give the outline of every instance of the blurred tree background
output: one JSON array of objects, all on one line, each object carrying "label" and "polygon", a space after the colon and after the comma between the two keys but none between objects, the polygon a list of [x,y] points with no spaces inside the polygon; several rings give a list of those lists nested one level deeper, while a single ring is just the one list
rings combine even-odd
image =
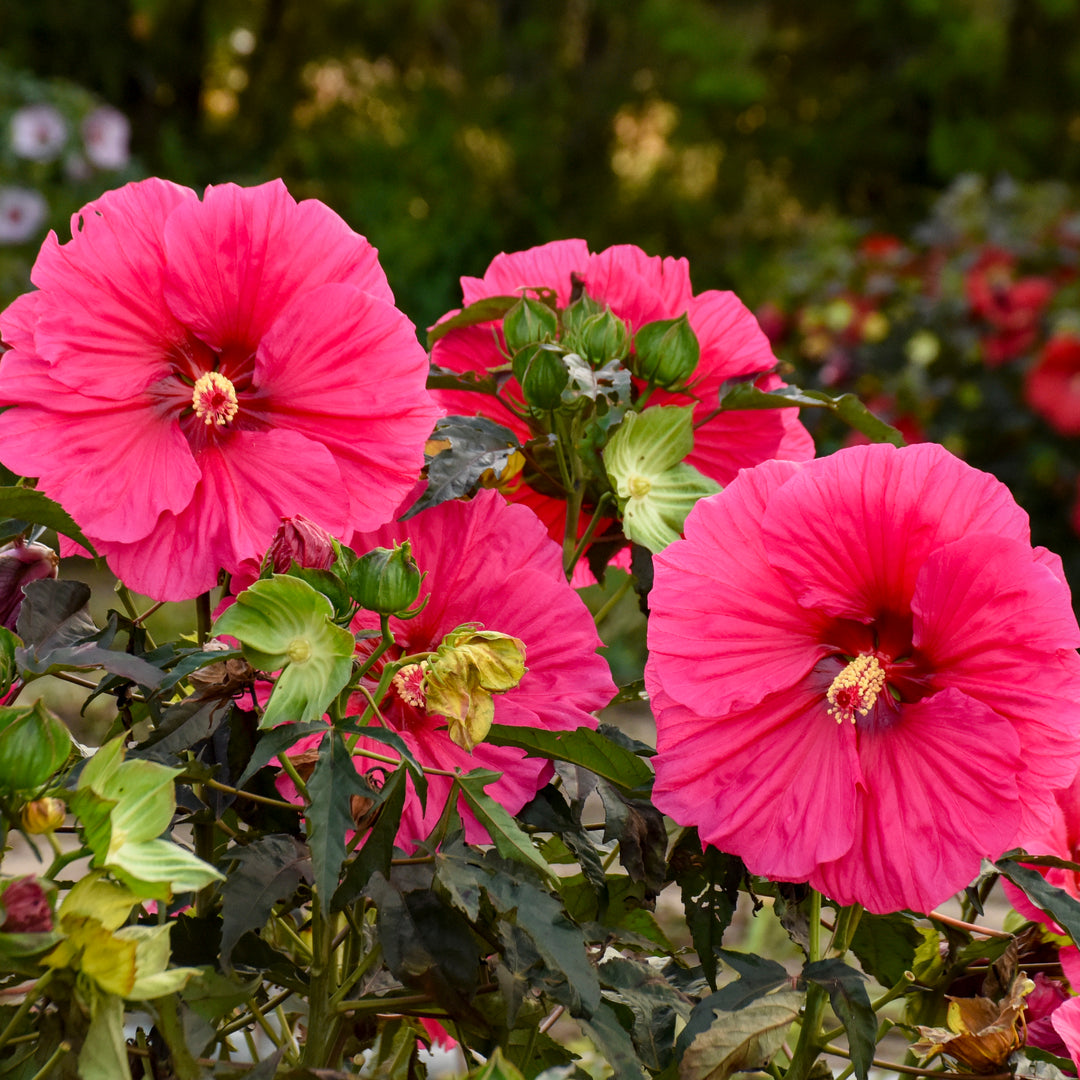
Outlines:
[{"label": "blurred tree background", "polygon": [[422,327],[456,304],[458,275],[481,273],[494,254],[565,236],[583,236],[596,249],[619,241],[690,258],[696,287],[735,287],[753,303],[763,299],[773,254],[831,215],[853,215],[871,225],[901,230],[925,215],[931,196],[962,171],[1075,180],[1080,169],[1080,21],[1077,0],[678,0],[161,0],[6,0],[0,7],[0,62],[13,71],[74,81],[131,118],[133,150],[141,170],[197,187],[230,179],[250,183],[281,175],[296,195],[323,198],[377,245],[400,304]]}]

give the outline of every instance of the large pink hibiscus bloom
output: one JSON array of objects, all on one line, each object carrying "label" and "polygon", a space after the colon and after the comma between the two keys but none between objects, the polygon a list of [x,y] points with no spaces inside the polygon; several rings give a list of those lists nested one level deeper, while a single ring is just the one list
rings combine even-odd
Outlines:
[{"label": "large pink hibiscus bloom", "polygon": [[704,841],[742,857],[752,872],[783,880],[805,880],[843,904],[859,902],[872,911],[929,910],[974,877],[982,857],[998,854],[1055,817],[1054,791],[1070,784],[1080,763],[1080,636],[1058,558],[1030,545],[1028,520],[1001,483],[961,462],[936,444],[897,449],[887,445],[854,447],[803,465],[773,461],[744,472],[722,492],[697,504],[687,521],[686,537],[657,556],[646,677],[659,725],[654,802],[681,824],[698,826]]},{"label": "large pink hibiscus bloom", "polygon": [[[495,491],[484,491],[470,502],[444,502],[408,520],[354,537],[351,545],[359,552],[410,540],[417,563],[426,574],[420,596],[430,598],[421,614],[410,620],[390,619],[396,643],[385,659],[435,650],[449,632],[468,622],[518,638],[525,644],[527,672],[517,687],[494,697],[494,723],[557,730],[596,726],[594,711],[606,705],[615,692],[606,661],[595,652],[600,643],[590,613],[562,575],[561,551],[529,508],[507,504]],[[393,689],[381,711],[385,724],[398,732],[422,765],[447,770],[489,769],[503,774],[486,791],[511,813],[516,813],[552,776],[551,762],[525,756],[524,751],[480,743],[470,753],[450,740],[446,719],[409,702],[409,689]],[[398,845],[409,850],[429,833],[444,808],[452,781],[448,777],[430,776],[426,810],[410,787],[398,834]],[[487,831],[463,808],[467,841],[487,841]],[[379,617],[361,611],[352,630],[378,629]],[[387,745],[360,738],[359,747],[387,755]],[[296,744],[302,750],[316,744],[321,735]],[[376,639],[361,640],[360,649],[370,651]],[[383,667],[380,661],[372,673],[372,689]],[[364,709],[364,701],[356,698],[356,711]],[[362,771],[373,766],[357,758]]]},{"label": "large pink hibiscus bloom", "polygon": [[194,596],[216,584],[219,567],[229,571],[264,552],[282,517],[303,514],[337,536],[389,520],[422,466],[422,446],[440,411],[425,391],[426,361],[409,321],[397,310],[374,248],[317,200],[296,203],[279,180],[256,188],[209,187],[201,201],[192,190],[153,178],[106,194],[72,218],[73,239],[63,245],[50,233],[31,272],[37,291],[19,298],[0,318],[0,333],[11,348],[0,365],[0,404],[13,406],[0,417],[0,461],[23,475],[39,477],[41,489],[65,507],[124,582],[154,598],[176,600]]},{"label": "large pink hibiscus bloom", "polygon": [[[695,423],[701,424],[717,406],[722,383],[772,371],[777,364],[768,340],[752,314],[732,292],[709,291],[693,295],[687,259],[649,257],[632,244],[612,247],[592,255],[584,239],[553,242],[521,252],[497,255],[482,278],[461,278],[465,306],[491,296],[511,296],[539,288],[553,289],[560,309],[570,303],[576,281],[592,299],[606,305],[634,331],[649,322],[673,318],[685,313],[700,341],[700,361],[692,379],[693,395],[657,390],[647,405],[695,405]],[[798,419],[798,409],[727,412],[714,416],[696,429],[694,450],[686,461],[722,485],[734,478],[738,470],[771,458],[801,460],[814,456],[814,443]],[[434,344],[432,359],[437,364],[456,371],[479,371],[506,364],[499,322],[453,330]],[[465,391],[435,391],[435,395],[448,413],[463,415],[483,414],[511,428],[522,440],[530,437],[527,427],[489,395]],[[564,503],[525,484],[508,493],[511,498],[529,503],[548,525],[553,537],[562,541],[565,518]],[[783,385],[777,376],[765,374],[758,383],[767,390]],[[516,382],[506,388],[520,399]]]}]

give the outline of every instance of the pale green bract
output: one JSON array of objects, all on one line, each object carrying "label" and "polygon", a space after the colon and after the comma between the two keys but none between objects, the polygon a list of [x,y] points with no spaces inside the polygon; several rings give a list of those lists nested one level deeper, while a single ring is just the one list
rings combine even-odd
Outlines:
[{"label": "pale green bract", "polygon": [[687,514],[700,498],[720,492],[721,486],[682,460],[693,450],[693,409],[673,406],[663,406],[625,415],[603,452],[605,467],[619,501],[625,536],[656,554],[680,537]]},{"label": "pale green bract", "polygon": [[355,643],[352,633],[332,622],[333,608],[328,599],[301,579],[285,575],[276,575],[256,582],[236,598],[236,602],[221,615],[214,625],[214,633],[233,636],[241,642],[245,658],[258,670],[268,672],[280,671],[258,727],[267,729],[287,721],[299,722],[318,721],[350,680]]}]

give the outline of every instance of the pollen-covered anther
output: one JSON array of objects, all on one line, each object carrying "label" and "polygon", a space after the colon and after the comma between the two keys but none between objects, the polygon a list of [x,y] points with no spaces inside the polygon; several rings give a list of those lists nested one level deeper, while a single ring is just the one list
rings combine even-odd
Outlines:
[{"label": "pollen-covered anther", "polygon": [[207,425],[225,426],[234,418],[239,409],[238,401],[234,386],[229,379],[217,371],[204,372],[194,384],[192,399],[192,405],[196,415]]},{"label": "pollen-covered anther", "polygon": [[826,695],[829,706],[826,711],[840,723],[847,719],[854,723],[857,715],[866,716],[875,703],[878,696],[885,687],[886,679],[885,672],[875,656],[862,654],[847,664],[831,683]]},{"label": "pollen-covered anther", "polygon": [[422,663],[408,665],[403,668],[393,677],[392,686],[404,702],[416,708],[423,709],[426,705],[426,696],[423,685],[426,672]]}]

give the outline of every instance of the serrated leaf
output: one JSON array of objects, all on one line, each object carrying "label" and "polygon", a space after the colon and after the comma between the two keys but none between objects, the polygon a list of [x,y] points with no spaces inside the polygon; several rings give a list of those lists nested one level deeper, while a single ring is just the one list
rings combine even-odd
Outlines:
[{"label": "serrated leaf", "polygon": [[322,911],[328,913],[333,895],[337,890],[346,850],[346,834],[356,827],[351,810],[351,798],[355,796],[376,801],[379,795],[359,773],[340,733],[335,730],[322,740],[316,765],[307,785],[311,801],[306,812],[308,842],[311,854],[315,885]]},{"label": "serrated leaf", "polygon": [[833,1011],[840,1020],[847,1034],[852,1066],[858,1080],[866,1080],[873,1059],[877,1035],[877,1020],[866,989],[866,976],[836,958],[807,963],[802,972],[803,979],[821,986],[827,990]]},{"label": "serrated leaf", "polygon": [[484,791],[485,786],[497,779],[500,774],[484,770],[476,770],[459,778],[461,795],[478,820],[488,832],[499,854],[506,858],[521,862],[532,867],[548,880],[555,881],[555,875],[527,834],[522,831],[513,818],[501,805]]},{"label": "serrated leaf", "polygon": [[221,960],[225,971],[231,971],[231,956],[236,943],[245,932],[264,926],[275,904],[292,896],[302,880],[310,883],[312,876],[310,853],[300,842],[288,835],[269,835],[230,852],[237,862],[222,887],[222,917]]},{"label": "serrated leaf", "polygon": [[879,915],[864,912],[852,938],[850,947],[863,969],[885,987],[891,987],[903,978],[906,971],[913,970],[916,949],[923,939],[910,917],[901,914]]},{"label": "serrated leaf", "polygon": [[617,744],[600,732],[584,727],[571,731],[550,731],[545,729],[493,724],[485,741],[495,746],[510,746],[525,750],[530,755],[564,761],[585,768],[627,792],[646,787],[653,781],[653,771],[642,758]]},{"label": "serrated leaf", "polygon": [[696,1037],[682,1056],[678,1073],[680,1080],[725,1080],[738,1071],[759,1069],[768,1063],[782,1044],[790,1026],[798,1014],[804,995],[797,991],[783,990],[756,1000],[736,1012],[716,1011],[713,1023]]},{"label": "serrated leaf", "polygon": [[[340,730],[347,733],[357,732],[364,738],[389,746],[399,754],[409,773],[413,782],[413,787],[422,808],[426,806],[428,782],[422,767],[405,741],[398,732],[375,725],[360,727],[346,723],[340,726]],[[362,756],[358,751],[355,756]]]},{"label": "serrated leaf", "polygon": [[724,410],[745,410],[795,407],[828,409],[854,429],[863,433],[873,442],[888,442],[901,448],[906,444],[900,432],[874,415],[860,399],[850,393],[835,397],[821,391],[803,390],[792,385],[772,391],[763,391],[749,382],[742,382],[728,390],[719,406]]},{"label": "serrated leaf", "polygon": [[50,528],[74,541],[96,556],[96,552],[92,544],[70,516],[59,504],[35,489],[13,487],[0,487],[0,520],[12,518]]},{"label": "serrated leaf", "polygon": [[606,1064],[610,1066],[615,1080],[641,1080],[645,1074],[639,1062],[634,1045],[628,1034],[619,1023],[610,1007],[602,1003],[588,1015],[577,1017],[578,1023],[596,1046]]},{"label": "serrated leaf", "polygon": [[404,521],[430,507],[461,496],[470,491],[484,473],[491,471],[498,474],[505,468],[511,455],[521,446],[516,435],[509,429],[483,416],[468,417],[450,416],[438,421],[432,433],[432,440],[449,442],[449,446],[431,458],[427,468],[427,486],[423,493],[399,519]]},{"label": "serrated leaf", "polygon": [[332,900],[333,910],[339,910],[360,896],[372,875],[377,872],[388,878],[394,846],[407,793],[406,768],[400,767],[391,773],[379,794],[379,811],[371,831],[358,850]]},{"label": "serrated leaf", "polygon": [[605,811],[605,824],[604,841],[618,840],[620,861],[632,880],[643,882],[650,899],[658,894],[666,878],[666,862],[667,836],[663,817],[649,801],[626,798],[612,785],[601,779],[598,789]]},{"label": "serrated leaf", "polygon": [[236,787],[242,787],[260,769],[270,764],[272,759],[278,758],[291,746],[308,735],[321,732],[325,733],[331,730],[330,725],[324,721],[285,725],[262,734],[245,768],[236,783]]},{"label": "serrated leaf", "polygon": [[611,957],[600,965],[600,975],[606,998],[626,1006],[632,1013],[634,1020],[631,1034],[641,1059],[650,1071],[659,1071],[669,1064],[674,1047],[676,1023],[687,1019],[691,1007],[689,999],[678,991],[649,965],[626,957]]},{"label": "serrated leaf", "polygon": [[1072,937],[1074,941],[1080,941],[1080,902],[1061,889],[1049,884],[1044,876],[1010,859],[1001,859],[993,864],[1002,874],[1023,891],[1036,907],[1052,916]]},{"label": "serrated leaf", "polygon": [[430,328],[427,333],[427,344],[429,349],[439,340],[452,330],[476,325],[501,319],[506,313],[520,301],[521,296],[494,296],[481,299],[467,306],[452,316],[439,322]]}]

